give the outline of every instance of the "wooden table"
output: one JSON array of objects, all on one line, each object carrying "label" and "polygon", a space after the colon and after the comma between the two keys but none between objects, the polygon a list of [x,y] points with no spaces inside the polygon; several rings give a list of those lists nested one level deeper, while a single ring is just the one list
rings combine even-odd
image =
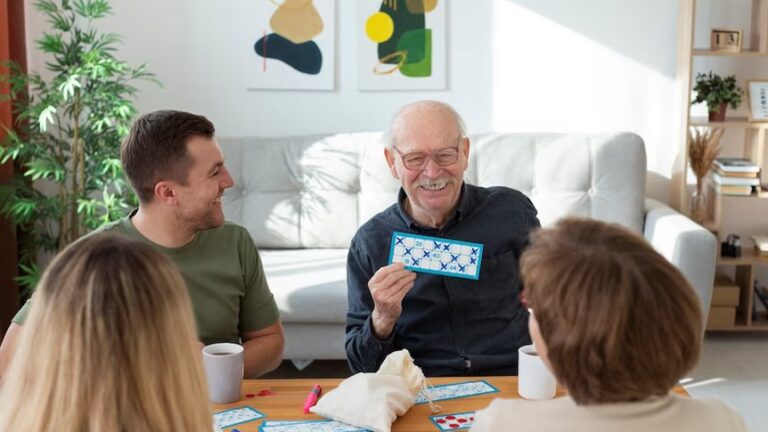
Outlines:
[{"label": "wooden table", "polygon": [[[234,404],[220,404],[212,406],[215,412],[242,406],[249,406],[266,414],[265,420],[306,420],[323,418],[311,413],[306,415],[302,411],[305,399],[314,384],[319,384],[324,394],[336,387],[343,379],[278,379],[276,380],[245,380],[243,384],[242,399]],[[493,377],[443,377],[429,378],[429,382],[433,385],[478,380],[485,380],[498,389],[498,393],[485,394],[467,398],[448,400],[436,402],[443,408],[440,414],[446,414],[478,410],[488,406],[493,399],[498,397],[509,398],[517,398],[517,376],[495,376]],[[393,424],[392,431],[433,432],[437,430],[428,418],[433,415],[428,404],[415,405],[403,416],[397,419]],[[225,430],[237,429],[242,432],[257,431],[262,420],[241,424]],[[676,386],[672,392],[687,396],[687,392],[681,386]],[[565,395],[562,389],[558,389],[557,396]],[[263,395],[267,391],[273,394],[266,396],[259,396],[260,391]],[[248,393],[256,396],[247,398]]]}]

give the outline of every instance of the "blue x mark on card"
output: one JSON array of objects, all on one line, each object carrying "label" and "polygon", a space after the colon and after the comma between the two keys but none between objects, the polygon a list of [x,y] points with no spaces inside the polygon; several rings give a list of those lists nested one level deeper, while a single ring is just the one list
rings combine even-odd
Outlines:
[{"label": "blue x mark on card", "polygon": [[389,259],[388,263],[401,262],[405,263],[407,269],[414,271],[477,280],[479,277],[482,258],[483,245],[479,243],[473,243],[437,237],[432,237],[400,232],[393,232]]}]

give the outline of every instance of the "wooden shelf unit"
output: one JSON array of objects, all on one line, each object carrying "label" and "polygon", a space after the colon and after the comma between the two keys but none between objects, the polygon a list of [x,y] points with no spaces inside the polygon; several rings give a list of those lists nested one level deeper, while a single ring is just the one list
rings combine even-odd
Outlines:
[{"label": "wooden shelf unit", "polygon": [[[751,0],[751,32],[743,31],[742,52],[714,51],[705,47],[694,47],[694,30],[696,26],[696,0],[679,0],[677,71],[680,128],[679,147],[672,175],[672,205],[685,214],[689,214],[691,188],[689,184],[688,131],[691,126],[704,127],[719,127],[744,130],[743,156],[763,167],[767,161],[765,152],[768,135],[768,122],[751,122],[747,117],[730,116],[723,122],[710,122],[705,118],[691,117],[692,90],[695,72],[707,72],[703,70],[694,71],[693,58],[704,57],[734,61],[759,61],[768,60],[768,0]],[[735,284],[739,286],[739,304],[736,308],[736,320],[734,325],[710,328],[706,331],[739,332],[768,332],[768,316],[753,323],[752,313],[755,297],[753,288],[756,267],[768,264],[768,258],[755,255],[750,247],[742,246],[743,256],[738,258],[719,258],[717,263],[721,270],[730,266],[734,268]],[[708,182],[705,188],[708,200],[710,221],[703,225],[717,235],[728,234],[721,231],[723,211],[731,200],[760,200],[768,198],[768,190],[762,190],[749,196],[724,195],[717,193],[712,183]],[[768,78],[768,71],[750,76],[737,76],[742,82],[746,79]],[[768,215],[762,215],[766,222],[764,231],[768,233]],[[746,94],[743,103],[749,103]],[[768,62],[758,64],[768,66]],[[725,241],[720,237],[719,242]]]},{"label": "wooden shelf unit", "polygon": [[727,117],[725,121],[721,122],[709,122],[707,118],[693,117],[690,120],[689,126],[706,127],[740,128],[751,129],[757,129],[761,130],[768,129],[768,122],[751,122],[745,117]]},{"label": "wooden shelf unit", "polygon": [[719,327],[708,327],[706,331],[743,331],[760,332],[764,331],[768,332],[768,319],[754,321],[752,314],[755,300],[756,301],[753,288],[755,277],[755,267],[761,265],[768,265],[768,257],[759,256],[754,253],[753,249],[743,249],[741,257],[722,257],[718,258],[718,265],[735,267],[735,276],[734,280],[735,284],[739,286],[740,292],[739,304],[736,308],[736,321],[733,326]]},{"label": "wooden shelf unit", "polygon": [[[704,119],[692,118],[690,114],[691,93],[694,75],[693,62],[694,57],[717,57],[733,59],[768,59],[768,0],[751,0],[751,34],[744,32],[742,36],[742,52],[716,51],[703,47],[694,47],[694,31],[696,24],[696,0],[679,0],[677,55],[677,95],[680,106],[679,113],[679,121],[682,126],[679,131],[678,150],[672,172],[672,205],[678,210],[684,213],[689,213],[690,192],[688,182],[688,126],[715,126]],[[747,130],[768,130],[768,123],[754,123],[745,118],[730,118],[723,122],[718,122],[717,126],[729,128],[743,128]],[[763,161],[761,153],[760,159],[752,159],[756,161]],[[726,3],[730,0],[718,0]],[[740,78],[758,78],[754,76]],[[748,102],[745,96],[744,103]],[[751,140],[747,136],[746,141]]]},{"label": "wooden shelf unit", "polygon": [[743,50],[739,52],[715,51],[708,49],[697,48],[693,50],[693,56],[716,56],[739,57],[763,57],[768,56],[768,53],[762,52],[755,50]]}]

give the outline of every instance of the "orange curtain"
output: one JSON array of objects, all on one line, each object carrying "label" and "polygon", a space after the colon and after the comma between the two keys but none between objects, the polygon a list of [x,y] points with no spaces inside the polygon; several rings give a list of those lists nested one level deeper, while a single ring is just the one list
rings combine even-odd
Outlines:
[{"label": "orange curtain", "polygon": [[[19,305],[19,292],[14,280],[17,274],[17,250],[15,233],[8,221],[0,216],[0,337],[4,336],[11,319],[18,309]],[[0,60],[6,61],[10,58],[25,67],[26,63],[24,32],[24,16],[23,1],[17,0],[0,0]],[[6,127],[10,127],[14,124],[10,101],[0,102],[0,124]],[[0,164],[0,183],[10,182],[13,172],[13,163]],[[9,92],[7,86],[0,85],[0,94],[5,95]],[[4,127],[0,131],[0,142],[5,138]],[[0,69],[3,73],[8,71]]]}]

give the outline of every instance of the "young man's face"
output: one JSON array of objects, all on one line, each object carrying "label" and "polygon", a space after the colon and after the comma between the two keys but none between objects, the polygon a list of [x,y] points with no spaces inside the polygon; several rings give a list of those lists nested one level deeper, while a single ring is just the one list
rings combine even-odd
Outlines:
[{"label": "young man's face", "polygon": [[224,190],[233,186],[234,182],[224,164],[223,154],[215,139],[197,136],[189,139],[187,143],[187,153],[192,158],[193,162],[188,172],[186,185],[178,185],[176,189],[178,194],[179,206],[179,217],[182,222],[190,224],[199,230],[214,228],[222,225],[225,220],[221,203],[221,198]]}]

